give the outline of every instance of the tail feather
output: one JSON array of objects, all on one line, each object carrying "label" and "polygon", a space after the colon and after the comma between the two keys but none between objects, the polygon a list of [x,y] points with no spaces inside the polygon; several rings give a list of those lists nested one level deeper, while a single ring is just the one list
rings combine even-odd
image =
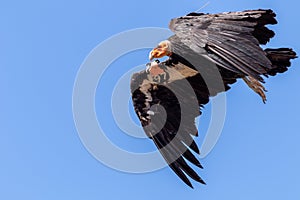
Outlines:
[{"label": "tail feather", "polygon": [[272,63],[272,69],[271,69],[266,73],[269,75],[274,76],[278,73],[283,73],[288,70],[288,66],[289,68],[291,64],[290,60],[293,59],[297,58],[296,52],[289,48],[285,48],[271,49],[267,48],[269,49],[265,49],[266,56],[267,56]]},{"label": "tail feather", "polygon": [[[269,76],[267,75],[274,76],[278,73],[283,73],[288,70],[288,68],[291,64],[290,60],[293,59],[297,58],[296,54],[292,49],[288,48],[279,48],[277,49],[266,49],[264,50],[266,54],[266,55],[271,62],[272,64],[272,68],[267,70],[267,74],[263,74],[267,76]],[[242,78],[248,86],[261,97],[264,103],[265,103],[267,99],[265,93],[267,91],[263,85],[257,80],[254,78],[250,76]]]}]

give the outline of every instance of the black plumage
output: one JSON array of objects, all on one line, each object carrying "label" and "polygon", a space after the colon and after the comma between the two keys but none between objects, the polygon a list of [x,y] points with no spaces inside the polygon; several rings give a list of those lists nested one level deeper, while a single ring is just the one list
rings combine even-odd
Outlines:
[{"label": "black plumage", "polygon": [[263,82],[263,77],[285,72],[291,64],[290,59],[296,58],[296,53],[290,48],[268,49],[262,50],[259,44],[265,44],[274,36],[274,32],[265,26],[269,24],[277,24],[273,10],[249,10],[249,11],[214,14],[192,13],[186,16],[174,19],[170,23],[169,27],[175,34],[167,40],[171,46],[171,52],[168,60],[156,65],[165,72],[154,76],[146,70],[137,73],[132,76],[131,85],[132,98],[135,110],[148,137],[153,141],[172,170],[188,185],[192,187],[187,175],[196,181],[204,184],[204,182],[186,162],[187,160],[202,169],[202,166],[191,150],[198,154],[200,153],[199,149],[193,138],[199,134],[195,124],[195,118],[201,115],[201,108],[209,102],[209,98],[230,89],[230,85],[234,83],[240,78],[244,79],[247,84],[265,100]]}]

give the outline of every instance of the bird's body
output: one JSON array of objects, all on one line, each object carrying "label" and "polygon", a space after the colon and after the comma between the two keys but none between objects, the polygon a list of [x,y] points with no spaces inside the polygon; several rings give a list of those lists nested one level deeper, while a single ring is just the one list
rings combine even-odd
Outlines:
[{"label": "bird's body", "polygon": [[131,81],[132,98],[136,112],[148,137],[151,138],[173,171],[187,184],[192,187],[186,175],[199,182],[204,183],[194,170],[187,165],[186,160],[201,168],[201,164],[189,149],[199,154],[200,152],[192,136],[197,136],[198,132],[195,123],[195,118],[201,114],[201,107],[208,103],[210,97],[230,89],[230,85],[236,82],[239,78],[244,79],[248,86],[260,95],[264,101],[266,100],[263,83],[263,77],[273,76],[279,73],[285,72],[290,65],[290,59],[296,58],[296,53],[290,48],[268,49],[262,50],[259,44],[265,44],[274,36],[274,32],[268,29],[265,25],[276,24],[275,15],[272,10],[252,10],[248,11],[224,13],[211,15],[198,13],[192,13],[186,16],[174,19],[170,22],[170,28],[175,34],[167,40],[160,43],[149,55],[150,59],[156,58],[169,57],[165,62],[152,62],[147,70],[134,74]]}]

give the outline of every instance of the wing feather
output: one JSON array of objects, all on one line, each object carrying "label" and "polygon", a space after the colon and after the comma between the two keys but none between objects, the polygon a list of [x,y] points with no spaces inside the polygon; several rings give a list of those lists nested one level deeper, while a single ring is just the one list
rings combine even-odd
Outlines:
[{"label": "wing feather", "polygon": [[[265,44],[275,35],[273,31],[269,30],[265,25],[270,24],[277,24],[273,10],[247,10],[249,11],[235,12],[229,12],[217,14],[199,14],[193,13],[186,16],[171,20],[169,28],[175,33],[176,37],[168,38],[173,44],[179,41],[190,48],[196,53],[205,57],[212,61],[219,66],[231,71],[245,75],[249,75],[261,81],[263,81],[260,75],[266,75],[268,71],[272,68],[272,64],[267,57],[265,53],[259,45],[261,44]],[[203,53],[203,47],[207,52]]]},{"label": "wing feather", "polygon": [[[131,83],[132,97],[133,103],[137,114],[147,135],[151,138],[159,150],[161,154],[174,172],[188,185],[192,187],[191,182],[187,179],[187,175],[196,181],[204,184],[204,182],[197,174],[187,163],[187,161],[200,168],[203,168],[196,156],[191,152],[200,153],[199,149],[192,135],[197,137],[198,133],[195,123],[195,118],[200,115],[197,96],[187,93],[187,89],[184,84],[182,84],[183,79],[171,82],[164,85],[159,85],[147,81],[147,76],[145,71],[133,75]],[[198,94],[198,98],[206,98],[198,102],[208,102],[209,95]],[[154,108],[155,104],[163,107],[164,111],[159,108]],[[186,111],[184,116],[181,115],[183,108]],[[181,105],[179,102],[178,97],[182,100]],[[172,90],[172,89],[176,90],[176,96]],[[197,85],[201,85],[202,83],[198,81]],[[193,101],[197,102],[194,104],[190,103]],[[150,116],[149,111],[152,111]]]},{"label": "wing feather", "polygon": [[[169,166],[183,182],[193,188],[188,176],[200,183],[206,184],[188,164],[188,162],[202,169],[202,165],[193,153],[201,154],[194,138],[198,133],[195,123],[195,118],[201,115],[201,108],[209,102],[209,98],[230,89],[230,85],[236,82],[240,78],[250,75],[258,80],[263,81],[260,75],[274,75],[285,72],[290,65],[290,60],[297,57],[293,50],[287,48],[262,50],[258,45],[267,43],[275,34],[264,25],[277,23],[275,19],[275,15],[272,10],[251,10],[253,11],[233,12],[210,15],[206,14],[192,13],[184,17],[173,19],[170,24],[170,28],[176,34],[169,38],[175,51],[169,60],[161,63],[161,67],[168,75],[169,79],[158,83],[144,70],[133,75],[131,81],[131,89],[133,105],[146,134],[154,143]],[[209,89],[201,75],[192,64],[195,60],[199,60],[201,72],[213,80]],[[221,86],[215,80],[220,78],[209,66],[210,62],[217,64],[221,77]],[[174,75],[174,69],[181,72],[183,76]],[[185,59],[184,55],[188,55],[191,60]],[[188,92],[190,87],[192,88],[192,92]]]},{"label": "wing feather", "polygon": [[[131,85],[132,98],[135,110],[148,137],[152,139],[159,151],[170,167],[186,184],[192,187],[191,182],[187,179],[187,175],[199,183],[206,184],[188,164],[187,161],[199,168],[203,168],[201,164],[194,154],[201,154],[193,136],[198,136],[198,131],[195,122],[195,118],[202,114],[200,110],[209,100],[210,95],[206,85],[203,79],[199,73],[192,76],[175,79],[173,76],[172,82],[167,81],[161,84],[157,84],[151,80],[144,70],[132,76]],[[172,68],[190,68],[182,63],[179,63]],[[166,62],[161,63],[167,71],[172,67],[167,67]],[[216,90],[215,93],[221,92],[225,90]],[[188,86],[192,88],[192,92],[189,92]],[[175,75],[170,72],[170,76]]]}]

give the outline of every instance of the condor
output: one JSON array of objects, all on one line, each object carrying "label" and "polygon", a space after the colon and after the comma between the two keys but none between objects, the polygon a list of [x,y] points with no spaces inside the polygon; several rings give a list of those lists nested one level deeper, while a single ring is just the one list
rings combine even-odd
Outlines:
[{"label": "condor", "polygon": [[138,73],[133,74],[131,81],[132,98],[135,110],[146,134],[154,143],[172,170],[189,186],[193,188],[188,176],[200,183],[206,184],[187,163],[187,161],[201,168],[201,164],[192,152],[200,153],[194,138],[198,133],[195,123],[195,118],[201,115],[201,108],[209,102],[209,98],[230,89],[230,85],[234,83],[239,79],[243,79],[250,88],[260,95],[264,103],[266,98],[263,78],[285,72],[291,64],[290,60],[296,58],[296,54],[291,48],[262,49],[260,45],[265,44],[276,34],[265,25],[276,24],[275,13],[271,10],[248,10],[248,11],[213,14],[191,13],[185,16],[171,20],[169,27],[175,34],[161,43],[150,52],[149,56],[150,60],[162,58],[167,55],[167,60],[161,62],[157,60],[147,64],[147,69]]}]

